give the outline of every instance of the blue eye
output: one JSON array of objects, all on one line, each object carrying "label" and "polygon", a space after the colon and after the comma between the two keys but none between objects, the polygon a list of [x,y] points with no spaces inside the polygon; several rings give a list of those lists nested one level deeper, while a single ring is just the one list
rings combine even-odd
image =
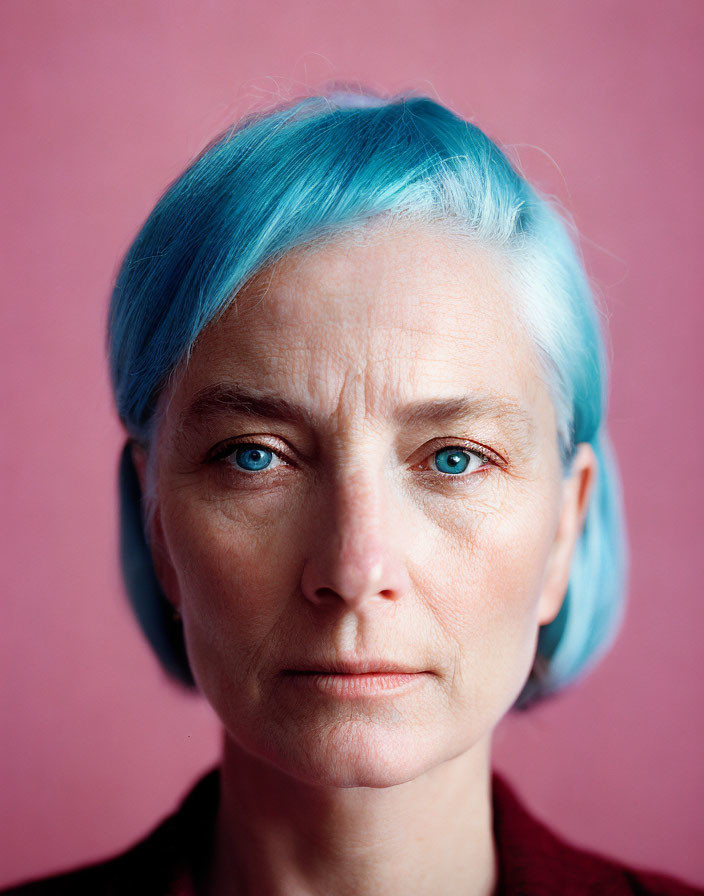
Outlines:
[{"label": "blue eye", "polygon": [[274,456],[273,452],[263,446],[257,445],[245,445],[237,448],[230,457],[233,457],[235,462],[244,470],[251,472],[255,472],[260,471],[269,467]]},{"label": "blue eye", "polygon": [[[240,443],[223,447],[211,456],[213,460],[225,462],[237,472],[251,474],[273,470],[285,462],[277,451],[259,443]],[[492,462],[488,457],[478,451],[454,445],[443,448],[431,455],[431,468],[443,476],[466,479],[463,474],[471,474],[479,470],[487,464]]]},{"label": "blue eye", "polygon": [[475,470],[484,464],[485,460],[477,454],[460,448],[451,446],[447,448],[442,449],[434,454],[434,461],[435,467],[440,473],[458,475],[466,472],[471,464]]}]

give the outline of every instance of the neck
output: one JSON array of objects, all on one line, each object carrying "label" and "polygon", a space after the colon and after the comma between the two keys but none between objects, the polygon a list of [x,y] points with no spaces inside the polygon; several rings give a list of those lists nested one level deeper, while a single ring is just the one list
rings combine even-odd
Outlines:
[{"label": "neck", "polygon": [[407,783],[383,788],[359,787],[320,787],[301,781],[248,754],[226,737],[214,859],[208,896],[366,896],[383,893],[387,896],[435,896],[441,892],[470,896],[490,896],[496,884],[497,863],[492,832],[490,738],[460,756],[447,761]]}]

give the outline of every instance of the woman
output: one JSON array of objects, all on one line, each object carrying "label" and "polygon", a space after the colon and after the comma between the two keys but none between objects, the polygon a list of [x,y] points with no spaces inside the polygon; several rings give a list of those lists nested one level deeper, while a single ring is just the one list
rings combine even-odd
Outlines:
[{"label": "woman", "polygon": [[584,673],[610,643],[620,618],[624,560],[621,511],[604,422],[605,364],[598,317],[580,262],[563,223],[481,131],[428,98],[381,99],[336,93],[248,120],[213,143],[162,197],[126,256],[114,291],[108,332],[116,403],[129,437],[121,463],[123,569],[130,598],[145,633],[171,676],[204,693],[225,726],[222,766],[198,784],[179,811],[133,849],[113,860],[26,887],[24,893],[286,894],[692,893],[683,883],[628,869],[567,845],[527,814],[505,783],[491,773],[491,733],[505,712],[548,696]]}]

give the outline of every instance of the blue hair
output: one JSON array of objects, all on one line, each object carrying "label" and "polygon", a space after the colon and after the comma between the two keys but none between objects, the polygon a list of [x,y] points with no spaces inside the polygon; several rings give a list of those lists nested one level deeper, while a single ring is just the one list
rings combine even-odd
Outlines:
[{"label": "blue hair", "polygon": [[[112,296],[109,320],[109,349],[112,380],[118,412],[132,440],[149,445],[159,393],[175,367],[186,359],[201,331],[228,307],[238,292],[255,274],[293,248],[358,228],[366,221],[383,216],[438,222],[504,254],[516,288],[516,310],[534,340],[555,403],[560,454],[566,474],[578,443],[592,444],[600,467],[583,532],[576,547],[567,594],[558,617],[540,630],[535,665],[516,705],[523,707],[564,687],[589,669],[612,642],[623,614],[626,556],[622,507],[617,470],[605,427],[607,365],[598,312],[575,245],[561,214],[514,169],[503,152],[478,128],[429,98],[406,96],[390,100],[344,92],[308,99],[247,119],[215,140],[166,191],[148,218],[123,261]],[[185,684],[194,685],[181,634],[154,574],[144,530],[145,509],[128,449],[120,462],[122,570],[137,618],[168,673]]]}]

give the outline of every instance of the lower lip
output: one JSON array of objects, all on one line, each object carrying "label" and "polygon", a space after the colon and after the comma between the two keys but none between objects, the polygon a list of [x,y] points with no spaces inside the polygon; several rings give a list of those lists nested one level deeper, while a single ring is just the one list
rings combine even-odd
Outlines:
[{"label": "lower lip", "polygon": [[350,699],[388,694],[404,690],[420,682],[425,673],[374,673],[348,674],[305,672],[286,672],[287,679],[299,687],[310,689],[342,699]]}]

